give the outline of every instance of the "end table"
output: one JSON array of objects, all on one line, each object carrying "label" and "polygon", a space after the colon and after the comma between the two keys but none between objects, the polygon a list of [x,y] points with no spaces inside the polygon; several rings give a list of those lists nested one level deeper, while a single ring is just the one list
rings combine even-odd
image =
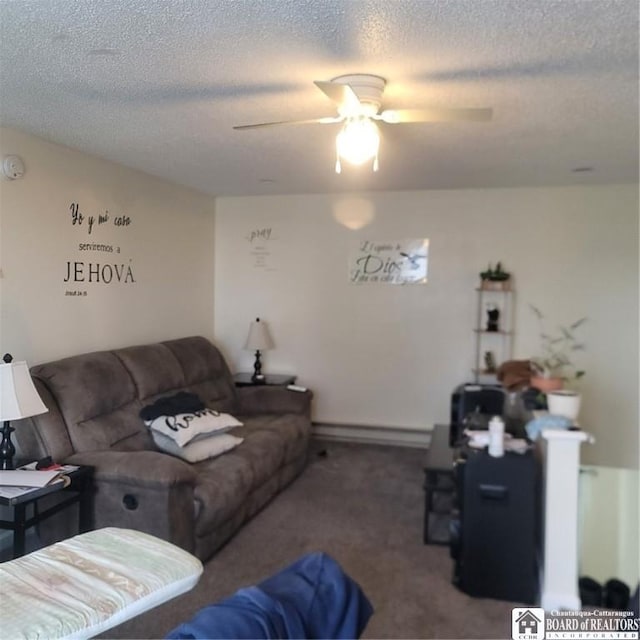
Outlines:
[{"label": "end table", "polygon": [[265,374],[264,379],[260,381],[256,381],[252,379],[253,373],[247,372],[241,372],[234,374],[233,378],[236,387],[240,387],[266,385],[286,386],[295,383],[296,379],[296,375],[282,374]]},{"label": "end table", "polygon": [[[12,553],[14,559],[24,555],[26,530],[36,524],[75,503],[79,504],[79,532],[82,533],[90,530],[92,526],[91,515],[91,493],[93,468],[88,466],[78,466],[73,469],[60,471],[71,481],[65,486],[65,482],[55,482],[44,487],[29,489],[20,492],[15,491],[16,487],[6,487],[0,488],[0,505],[11,507],[13,511],[13,520],[0,520],[0,529],[13,530],[13,546]],[[40,512],[37,507],[39,499],[58,492],[65,494],[60,502]],[[26,517],[27,506],[33,504],[35,513],[30,519]]]}]

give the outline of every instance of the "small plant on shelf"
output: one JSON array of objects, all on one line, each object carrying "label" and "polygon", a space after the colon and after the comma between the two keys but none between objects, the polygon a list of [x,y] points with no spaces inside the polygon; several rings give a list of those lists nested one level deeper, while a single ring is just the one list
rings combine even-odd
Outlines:
[{"label": "small plant on shelf", "polygon": [[483,289],[504,289],[508,288],[511,274],[503,270],[501,262],[497,262],[495,268],[493,268],[491,263],[489,263],[487,270],[480,272],[481,284]]},{"label": "small plant on shelf", "polygon": [[585,371],[574,364],[573,357],[576,352],[585,350],[585,344],[578,339],[576,332],[587,321],[586,317],[581,318],[567,326],[559,326],[556,332],[548,332],[545,323],[545,316],[538,307],[530,304],[531,309],[538,320],[540,328],[541,351],[540,355],[531,359],[531,363],[536,375],[546,379],[555,378],[559,379],[566,383],[571,383],[580,379],[585,375]]},{"label": "small plant on shelf", "polygon": [[504,281],[509,280],[510,274],[502,269],[502,265],[501,262],[497,262],[495,268],[493,268],[490,262],[487,270],[480,273],[481,280],[498,281]]}]

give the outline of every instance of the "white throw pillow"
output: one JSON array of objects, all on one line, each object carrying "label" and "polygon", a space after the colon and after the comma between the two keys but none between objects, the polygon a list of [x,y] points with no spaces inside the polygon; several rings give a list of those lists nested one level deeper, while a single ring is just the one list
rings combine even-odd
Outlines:
[{"label": "white throw pillow", "polygon": [[152,436],[159,449],[167,453],[181,458],[191,463],[218,456],[232,449],[241,443],[244,439],[225,433],[219,433],[200,438],[182,447],[177,445],[174,440],[156,431],[151,430]]},{"label": "white throw pillow", "polygon": [[160,416],[151,421],[145,421],[146,425],[154,432],[160,433],[166,436],[182,447],[201,434],[208,434],[225,431],[237,426],[243,426],[240,422],[230,414],[222,413],[207,408],[203,410],[191,413],[184,413],[173,416]]}]

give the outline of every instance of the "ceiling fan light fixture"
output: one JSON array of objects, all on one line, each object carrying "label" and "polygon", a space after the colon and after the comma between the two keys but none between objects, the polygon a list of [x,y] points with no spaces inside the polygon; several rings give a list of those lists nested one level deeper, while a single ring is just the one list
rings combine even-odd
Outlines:
[{"label": "ceiling fan light fixture", "polygon": [[250,130],[258,128],[285,125],[318,124],[333,124],[342,123],[342,127],[336,138],[336,155],[335,172],[341,174],[343,161],[356,165],[361,165],[373,159],[372,168],[375,173],[379,168],[379,154],[380,134],[376,122],[381,122],[382,126],[409,123],[455,122],[485,122],[492,119],[492,108],[434,108],[387,110],[380,112],[382,96],[386,83],[384,78],[370,74],[350,74],[336,77],[329,81],[313,81],[317,88],[337,106],[338,115],[311,119],[291,120],[281,120],[233,127],[237,130]]},{"label": "ceiling fan light fixture", "polygon": [[[376,159],[374,163],[377,167],[377,159],[380,141],[379,131],[377,125],[368,117],[359,116],[347,120],[336,138],[336,146],[338,158],[355,165],[360,165],[372,159]],[[339,172],[337,163],[336,171]]]}]

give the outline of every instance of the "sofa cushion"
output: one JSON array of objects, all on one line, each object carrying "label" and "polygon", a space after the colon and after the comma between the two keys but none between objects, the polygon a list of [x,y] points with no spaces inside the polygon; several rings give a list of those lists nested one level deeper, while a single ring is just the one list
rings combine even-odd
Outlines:
[{"label": "sofa cushion", "polygon": [[107,448],[120,442],[130,439],[137,442],[131,448],[143,448],[150,445],[150,439],[142,422],[134,419],[140,409],[136,399],[136,387],[122,362],[111,352],[94,352],[36,366],[31,369],[32,375],[45,385],[57,402],[61,414],[67,426],[71,442],[76,452]]},{"label": "sofa cushion", "polygon": [[[196,502],[196,515],[195,532],[197,536],[208,534],[221,524],[233,517],[235,513],[243,507],[250,492],[253,476],[249,463],[243,458],[236,455],[238,448],[217,458],[196,463],[193,468],[197,474],[197,480],[194,490],[194,498]],[[241,447],[247,443],[243,442]]]},{"label": "sofa cushion", "polygon": [[272,432],[278,435],[282,444],[284,457],[283,461],[285,465],[304,453],[307,448],[310,435],[309,424],[309,418],[303,415],[287,413],[289,414],[239,415],[238,419],[243,423],[243,427],[238,427],[231,430],[232,434],[241,437],[249,437],[252,433],[260,431]]},{"label": "sofa cushion", "polygon": [[[284,438],[275,432],[265,430],[251,432],[244,440],[243,445],[235,450],[231,455],[241,458],[246,462],[250,471],[250,488],[253,489],[267,481],[284,463],[285,447]],[[233,430],[232,435],[239,437]]]},{"label": "sofa cushion", "polygon": [[42,380],[51,391],[67,423],[77,423],[112,411],[136,399],[136,388],[126,370],[118,358],[112,352],[96,352],[63,359],[55,362],[32,367],[32,375]]},{"label": "sofa cushion", "polygon": [[210,342],[204,338],[199,336],[163,342],[162,344],[170,350],[180,364],[184,375],[184,384],[185,388],[196,394],[202,399],[206,406],[219,411],[233,412],[236,402],[236,391],[230,371],[219,350]]},{"label": "sofa cushion", "polygon": [[185,378],[182,367],[171,351],[164,344],[152,344],[131,347],[120,349],[114,352],[126,368],[130,375],[136,387],[138,397],[142,400],[151,396],[162,394],[172,390],[179,389],[185,386]]},{"label": "sofa cushion", "polygon": [[134,451],[154,448],[147,429],[137,415],[141,405],[137,400],[126,404],[113,411],[104,414],[81,422],[73,429],[70,424],[69,432],[76,452],[112,449],[122,451]]},{"label": "sofa cushion", "polygon": [[196,439],[192,441],[184,446],[179,446],[175,441],[159,432],[153,431],[152,435],[154,442],[160,450],[180,458],[188,462],[193,463],[208,459],[214,458],[234,448],[244,441],[243,439],[226,433],[220,433]]},{"label": "sofa cushion", "polygon": [[242,426],[242,423],[231,415],[205,408],[204,410],[191,413],[182,413],[174,416],[166,415],[160,416],[153,420],[146,420],[145,424],[150,428],[155,440],[155,433],[161,434],[165,437],[171,439],[178,447],[183,447],[199,436],[212,433],[226,431],[234,427]]}]

